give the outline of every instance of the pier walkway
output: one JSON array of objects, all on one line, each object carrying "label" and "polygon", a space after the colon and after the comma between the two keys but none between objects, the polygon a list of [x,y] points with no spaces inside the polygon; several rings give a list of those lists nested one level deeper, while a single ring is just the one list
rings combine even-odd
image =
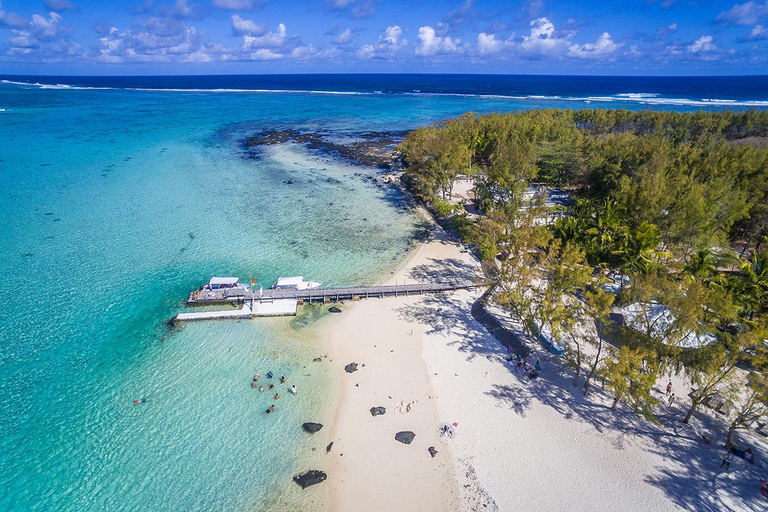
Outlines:
[{"label": "pier walkway", "polygon": [[212,319],[243,318],[266,316],[278,316],[295,315],[299,304],[316,302],[327,303],[348,300],[408,296],[447,292],[459,290],[470,290],[487,286],[484,281],[453,281],[441,283],[419,283],[376,286],[302,290],[288,289],[266,289],[253,291],[250,286],[213,290],[205,290],[197,296],[191,295],[186,304],[191,306],[200,305],[231,304],[229,305],[243,304],[241,308],[222,311],[206,311],[178,314],[174,321],[182,321]]},{"label": "pier walkway", "polygon": [[187,305],[241,302],[268,302],[277,300],[290,299],[305,302],[330,302],[368,298],[379,298],[405,296],[461,290],[470,290],[487,286],[484,281],[471,281],[467,280],[438,283],[420,283],[325,289],[319,288],[307,290],[283,289],[268,289],[252,291],[250,286],[220,290],[206,290],[196,298],[190,295]]}]

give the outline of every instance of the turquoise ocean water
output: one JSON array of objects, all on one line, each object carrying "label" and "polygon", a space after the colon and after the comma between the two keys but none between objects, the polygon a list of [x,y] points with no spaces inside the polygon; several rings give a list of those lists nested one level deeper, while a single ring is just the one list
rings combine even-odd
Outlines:
[{"label": "turquoise ocean water", "polygon": [[[328,503],[322,486],[301,493],[289,477],[318,460],[323,444],[300,432],[301,422],[331,417],[335,376],[311,359],[324,355],[310,308],[302,318],[196,323],[170,329],[166,322],[182,310],[187,293],[214,275],[254,276],[267,287],[280,275],[300,274],[328,285],[375,282],[405,257],[420,222],[396,191],[374,187],[353,174],[369,171],[292,144],[267,148],[259,160],[246,159],[241,145],[245,135],[265,129],[322,129],[340,133],[407,129],[468,111],[485,112],[544,107],[616,106],[609,98],[584,100],[493,95],[352,93],[302,92],[163,90],[26,85],[14,79],[0,83],[0,233],[2,290],[0,312],[0,510],[322,510]],[[262,413],[274,401],[250,387],[250,378],[271,370],[299,387],[299,396],[280,398],[275,415]],[[701,105],[656,102],[652,108],[692,109]],[[620,106],[647,108],[639,101],[628,103],[624,95]],[[144,396],[155,400],[136,407],[132,401]]]}]

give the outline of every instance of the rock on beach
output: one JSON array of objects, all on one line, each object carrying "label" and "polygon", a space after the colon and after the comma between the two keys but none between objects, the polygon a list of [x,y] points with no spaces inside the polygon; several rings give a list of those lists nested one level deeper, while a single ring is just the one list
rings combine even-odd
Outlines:
[{"label": "rock on beach", "polygon": [[396,440],[404,444],[410,444],[415,437],[415,433],[408,431],[400,431],[395,436],[395,440]]}]

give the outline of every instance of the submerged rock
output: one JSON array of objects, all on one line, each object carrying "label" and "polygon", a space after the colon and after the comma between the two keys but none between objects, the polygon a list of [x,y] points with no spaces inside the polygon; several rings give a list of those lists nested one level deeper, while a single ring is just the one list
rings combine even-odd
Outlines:
[{"label": "submerged rock", "polygon": [[384,415],[386,412],[386,408],[381,406],[377,407],[373,407],[369,410],[372,416]]},{"label": "submerged rock", "polygon": [[329,308],[329,312],[332,313],[341,313],[342,311],[341,309],[335,306],[333,306]]},{"label": "submerged rock", "polygon": [[428,451],[430,454],[433,459],[437,454],[439,452],[432,446],[431,445],[428,449]]},{"label": "submerged rock", "polygon": [[327,445],[326,449],[326,453],[329,453],[331,450],[334,443],[335,442],[331,442]]},{"label": "submerged rock", "polygon": [[396,440],[404,444],[410,444],[415,437],[415,433],[408,431],[400,431],[395,436],[395,440]]},{"label": "submerged rock", "polygon": [[302,424],[302,428],[307,432],[309,433],[313,433],[317,432],[323,428],[323,424],[311,422],[307,422]]},{"label": "submerged rock", "polygon": [[358,370],[358,364],[354,362],[352,362],[345,366],[345,371],[349,373],[352,373]]},{"label": "submerged rock", "polygon": [[310,486],[318,484],[326,480],[327,478],[327,474],[319,470],[309,470],[303,474],[294,476],[293,480],[304,489]]},{"label": "submerged rock", "polygon": [[323,360],[319,357],[315,358],[314,357],[313,362],[320,362]]}]

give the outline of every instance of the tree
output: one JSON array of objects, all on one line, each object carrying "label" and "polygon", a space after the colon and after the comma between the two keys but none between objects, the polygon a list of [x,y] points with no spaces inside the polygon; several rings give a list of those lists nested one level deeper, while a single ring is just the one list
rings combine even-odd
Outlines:
[{"label": "tree", "polygon": [[[581,312],[583,306],[574,295],[579,290],[583,290],[590,280],[591,269],[587,263],[584,253],[576,245],[569,242],[563,243],[558,239],[552,239],[548,252],[548,258],[542,263],[544,280],[540,288],[541,294],[536,307],[538,317],[543,327],[547,325],[551,326],[552,332],[557,338],[575,347],[575,363],[576,371],[574,379],[574,386],[578,384],[581,365],[582,352],[575,328],[583,319]],[[569,333],[570,343],[565,339],[565,333]]]},{"label": "tree", "polygon": [[763,372],[751,372],[746,379],[746,390],[743,381],[738,380],[731,383],[727,396],[731,400],[732,406],[728,414],[729,428],[725,445],[728,450],[733,444],[733,438],[736,431],[749,428],[768,417],[768,378]]},{"label": "tree", "polygon": [[605,335],[612,325],[613,322],[610,317],[610,313],[614,298],[612,294],[597,286],[585,292],[584,309],[584,315],[594,323],[594,336],[589,336],[586,340],[596,346],[597,352],[591,362],[590,368],[585,380],[584,391],[585,396],[589,393],[591,380],[596,373],[597,369],[602,357],[605,343]]},{"label": "tree", "polygon": [[735,369],[737,364],[742,361],[750,348],[757,342],[761,343],[765,335],[765,330],[761,329],[733,335],[727,332],[721,333],[721,341],[691,351],[686,354],[686,368],[693,384],[698,387],[690,393],[691,405],[683,421],[687,424],[699,405],[718,394],[720,386],[725,383]]},{"label": "tree", "polygon": [[619,349],[615,358],[606,359],[604,374],[607,388],[613,392],[614,398],[611,408],[615,411],[620,400],[624,400],[628,402],[636,415],[640,415],[653,420],[652,408],[658,401],[652,397],[651,392],[656,381],[657,374],[651,369],[654,365],[646,365],[646,358],[649,354],[641,349],[632,349],[625,345]]}]

